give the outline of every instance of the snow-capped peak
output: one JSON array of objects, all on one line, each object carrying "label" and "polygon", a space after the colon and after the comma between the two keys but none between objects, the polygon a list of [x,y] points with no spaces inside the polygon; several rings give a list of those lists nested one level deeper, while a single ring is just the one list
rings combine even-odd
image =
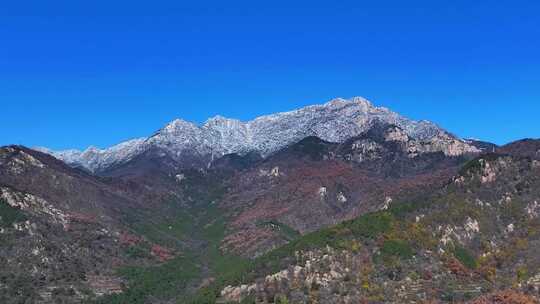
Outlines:
[{"label": "snow-capped peak", "polygon": [[479,152],[476,148],[457,138],[429,121],[415,121],[402,116],[386,108],[374,106],[370,101],[361,97],[354,97],[350,99],[337,98],[321,105],[309,106],[296,110],[261,116],[246,122],[217,115],[209,119],[204,124],[199,125],[180,119],[174,120],[148,138],[141,138],[125,142],[107,149],[89,149],[83,152],[74,150],[55,152],[47,152],[71,164],[83,166],[92,171],[99,171],[115,164],[126,162],[150,147],[156,147],[164,150],[180,161],[185,153],[217,157],[230,153],[245,153],[254,151],[266,156],[308,136],[316,136],[329,142],[341,142],[367,131],[374,123],[381,122],[399,126],[410,137],[429,142],[433,151],[441,151],[448,155],[458,155],[471,152]]},{"label": "snow-capped peak", "polygon": [[89,147],[83,151],[73,149],[61,151],[54,151],[44,148],[39,148],[40,151],[50,154],[72,166],[81,166],[93,172],[102,170],[123,160],[129,160],[140,152],[144,150],[144,143],[147,138],[139,138],[126,141],[106,149],[100,149],[94,146]]},{"label": "snow-capped peak", "polygon": [[362,111],[366,112],[370,109],[374,108],[373,104],[368,100],[362,97],[354,97],[350,99],[346,99],[342,98],[338,98],[332,99],[332,100],[321,106],[323,107],[336,109],[341,108],[348,105],[349,104],[357,104]]},{"label": "snow-capped peak", "polygon": [[185,128],[190,129],[197,128],[197,125],[193,123],[180,119],[176,119],[169,123],[163,128],[157,133],[161,133],[168,132],[172,133],[184,130]]}]

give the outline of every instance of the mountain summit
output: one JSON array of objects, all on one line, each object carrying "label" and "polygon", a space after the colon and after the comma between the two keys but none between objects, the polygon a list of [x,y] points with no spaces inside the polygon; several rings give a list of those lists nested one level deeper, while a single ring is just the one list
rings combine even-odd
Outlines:
[{"label": "mountain summit", "polygon": [[181,160],[186,156],[197,156],[211,159],[232,153],[244,154],[255,151],[265,157],[289,145],[309,136],[315,136],[329,142],[341,143],[370,129],[375,123],[380,122],[398,126],[410,137],[428,143],[430,152],[441,152],[450,156],[479,152],[477,148],[453,135],[431,122],[411,120],[386,108],[374,106],[370,101],[360,96],[349,99],[337,98],[321,105],[314,105],[291,111],[262,116],[246,122],[218,116],[209,119],[202,126],[179,119],[173,121],[149,137],[127,141],[106,149],[90,148],[84,151],[72,150],[62,151],[40,150],[47,152],[73,166],[82,167],[94,172],[100,172],[112,166],[121,164],[152,148],[158,148],[177,160]]},{"label": "mountain summit", "polygon": [[96,148],[43,153],[20,146],[0,147],[0,265],[0,303],[125,303],[140,304],[158,301],[162,303],[370,303],[537,303],[540,287],[540,203],[540,140],[525,139],[501,147],[472,139],[460,139],[431,122],[411,120],[362,98],[332,100],[326,103],[244,121],[216,116],[199,125],[178,118],[148,137],[128,141],[104,150]]}]

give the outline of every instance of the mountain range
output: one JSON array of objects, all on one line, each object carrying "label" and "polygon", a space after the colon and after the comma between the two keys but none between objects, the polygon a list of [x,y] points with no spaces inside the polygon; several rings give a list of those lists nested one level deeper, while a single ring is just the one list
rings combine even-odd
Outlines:
[{"label": "mountain range", "polygon": [[263,116],[247,122],[217,116],[209,119],[201,126],[180,119],[176,119],[149,137],[130,140],[104,150],[92,147],[84,151],[75,150],[59,151],[42,150],[74,166],[80,166],[94,172],[100,172],[110,167],[124,163],[152,148],[159,148],[178,160],[194,156],[204,157],[210,160],[232,153],[243,154],[255,152],[265,157],[289,145],[309,136],[315,136],[329,142],[341,142],[365,132],[377,121],[398,126],[409,136],[418,140],[431,143],[423,147],[426,153],[440,151],[452,156],[479,151],[474,147],[461,140],[429,121],[417,121],[406,118],[385,108],[373,106],[371,102],[361,97],[354,97],[349,100],[338,98],[321,105],[311,106],[292,111]]},{"label": "mountain range", "polygon": [[359,97],[347,100],[339,98],[320,105],[260,117],[246,122],[217,116],[200,125],[176,119],[148,137],[126,141],[107,149],[53,151],[48,149],[8,146],[0,148],[0,265],[0,303],[425,303],[537,303],[540,296],[540,140],[525,139],[499,147],[491,143],[459,138],[430,121],[414,121]]}]

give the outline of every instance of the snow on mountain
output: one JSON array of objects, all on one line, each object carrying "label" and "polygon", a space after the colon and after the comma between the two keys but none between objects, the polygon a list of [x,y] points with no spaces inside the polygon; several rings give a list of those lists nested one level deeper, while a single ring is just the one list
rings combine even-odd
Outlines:
[{"label": "snow on mountain", "polygon": [[126,141],[106,149],[100,149],[92,146],[83,151],[73,149],[61,151],[55,151],[45,148],[36,148],[36,150],[50,154],[71,166],[78,167],[82,167],[94,172],[102,170],[112,165],[126,161],[137,155],[145,150],[145,144],[146,138],[139,138]]},{"label": "snow on mountain", "polygon": [[393,124],[403,129],[409,136],[425,143],[427,151],[436,152],[440,151],[451,156],[479,152],[477,148],[457,138],[431,122],[411,120],[383,107],[376,107],[363,97],[355,97],[349,100],[338,98],[321,105],[314,105],[291,111],[262,116],[247,122],[218,116],[208,119],[202,126],[179,119],[173,121],[148,138],[140,138],[124,142],[107,149],[99,149],[91,147],[84,151],[70,150],[57,152],[44,149],[41,150],[49,153],[73,166],[82,166],[94,172],[103,170],[113,165],[123,163],[152,147],[161,148],[180,161],[185,154],[217,157],[230,153],[244,153],[255,151],[266,156],[308,136],[316,136],[329,142],[341,142],[365,132],[376,122]]}]

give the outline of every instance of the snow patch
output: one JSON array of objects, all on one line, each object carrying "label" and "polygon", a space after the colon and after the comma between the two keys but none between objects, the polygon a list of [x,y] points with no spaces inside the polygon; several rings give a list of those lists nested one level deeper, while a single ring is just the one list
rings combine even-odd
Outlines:
[{"label": "snow patch", "polygon": [[426,152],[441,152],[453,156],[471,152],[481,152],[477,148],[453,136],[431,122],[411,120],[385,108],[375,106],[362,97],[356,97],[349,100],[338,98],[325,104],[310,106],[292,111],[263,116],[247,122],[217,116],[208,120],[204,125],[199,125],[179,119],[173,121],[150,137],[130,140],[107,149],[91,147],[84,151],[75,150],[55,151],[41,148],[41,151],[48,153],[74,166],[82,166],[94,172],[128,161],[152,147],[160,148],[179,160],[186,154],[220,156],[230,153],[244,154],[251,151],[260,153],[264,157],[309,136],[316,136],[328,142],[341,142],[363,133],[371,128],[376,121],[395,125],[403,130],[398,133],[392,133],[387,136],[391,140],[404,140],[408,137],[427,143]]}]

